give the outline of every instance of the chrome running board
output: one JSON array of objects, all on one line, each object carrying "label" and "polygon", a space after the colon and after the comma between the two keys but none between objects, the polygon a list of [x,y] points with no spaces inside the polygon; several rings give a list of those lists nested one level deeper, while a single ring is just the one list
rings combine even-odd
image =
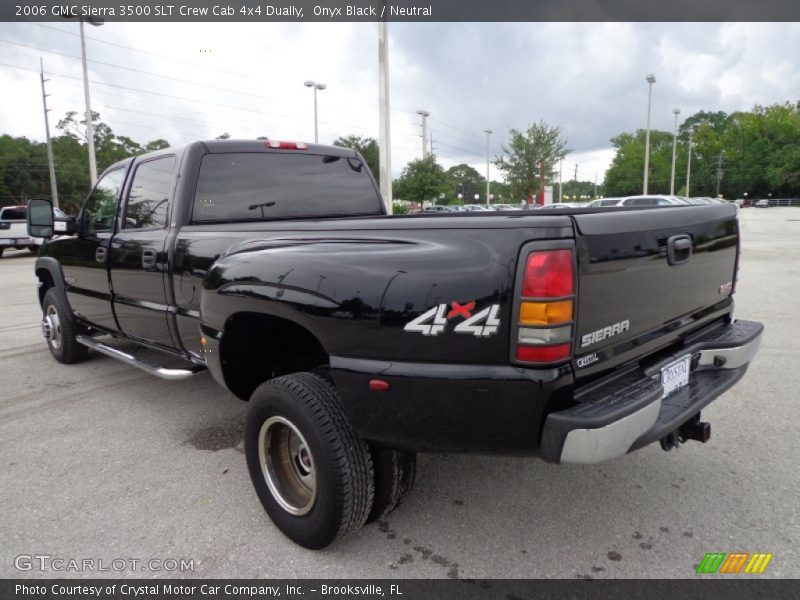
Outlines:
[{"label": "chrome running board", "polygon": [[170,368],[149,364],[137,358],[133,355],[100,342],[89,336],[83,335],[78,335],[75,340],[81,344],[117,360],[145,371],[160,378],[170,380],[179,380],[186,379],[208,371],[205,366],[185,361],[187,366],[184,368]]}]

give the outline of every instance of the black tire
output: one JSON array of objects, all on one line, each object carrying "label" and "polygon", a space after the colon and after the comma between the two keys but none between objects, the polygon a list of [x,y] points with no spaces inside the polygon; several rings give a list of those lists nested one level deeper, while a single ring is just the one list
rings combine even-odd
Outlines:
[{"label": "black tire", "polygon": [[297,544],[312,549],[323,548],[340,536],[363,526],[369,514],[373,498],[373,469],[368,447],[359,439],[348,421],[335,388],[322,377],[311,373],[297,373],[271,379],[253,391],[245,424],[245,450],[249,472],[257,494],[270,518],[283,533]]},{"label": "black tire", "polygon": [[[43,321],[50,316],[50,326],[53,331],[53,337],[47,341],[51,353],[56,360],[64,364],[72,364],[80,362],[86,359],[88,352],[88,348],[78,343],[76,337],[80,331],[80,327],[75,321],[66,301],[56,288],[50,288],[45,294],[43,302]],[[51,315],[55,315],[58,319],[53,319]]]},{"label": "black tire", "polygon": [[4,247],[0,247],[0,257],[2,257],[3,253],[5,248]]},{"label": "black tire", "polygon": [[34,253],[38,253],[39,247],[40,246],[34,245],[30,245],[27,247],[30,252]]},{"label": "black tire", "polygon": [[413,487],[416,474],[416,453],[386,448],[370,448],[375,476],[375,489],[373,505],[366,523],[373,522],[383,518],[401,505]]}]

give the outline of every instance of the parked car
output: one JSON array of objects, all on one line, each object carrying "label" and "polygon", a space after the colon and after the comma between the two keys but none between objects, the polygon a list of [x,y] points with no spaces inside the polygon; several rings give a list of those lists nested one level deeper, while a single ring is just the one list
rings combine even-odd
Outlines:
[{"label": "parked car", "polygon": [[474,204],[465,204],[464,207],[467,211],[486,211],[491,210],[485,206],[486,205]]},{"label": "parked car", "polygon": [[617,206],[659,206],[682,205],[693,204],[686,199],[678,196],[658,195],[639,195],[637,196],[629,196],[622,199],[618,202]]},{"label": "parked car", "polygon": [[[26,248],[33,252],[37,252],[39,248],[44,242],[44,238],[30,236],[27,229],[27,222],[28,206],[23,205],[19,206],[8,206],[0,208],[0,258],[5,249],[9,248],[21,250]],[[55,226],[56,232],[64,225],[63,220],[66,216],[59,208],[53,208],[53,215],[56,219]]]},{"label": "parked car", "polygon": [[560,203],[554,203],[546,204],[540,207],[540,209],[555,209],[578,208],[584,208],[588,205],[584,203],[572,202],[562,202]]},{"label": "parked car", "polygon": [[770,206],[770,201],[767,199],[761,199],[756,202],[754,206],[758,208],[769,208]]},{"label": "parked car", "polygon": [[[414,485],[417,452],[471,452],[537,456],[552,463],[597,463],[658,442],[666,451],[689,440],[708,441],[711,426],[701,420],[701,410],[743,377],[759,346],[763,325],[733,318],[739,235],[735,207],[722,205],[614,211],[529,211],[504,220],[487,215],[428,214],[389,216],[369,169],[360,154],[348,148],[272,141],[213,140],[160,150],[115,163],[102,174],[77,217],[66,224],[69,236],[43,244],[35,264],[43,334],[53,359],[66,364],[82,362],[90,349],[165,379],[183,379],[208,370],[219,384],[250,404],[244,427],[244,452],[256,494],[279,530],[303,547],[320,548],[397,508]],[[55,231],[48,200],[31,200],[27,224],[34,236],[50,237]],[[127,349],[132,345],[153,350],[158,359]],[[103,363],[96,363],[91,376],[102,378]],[[548,502],[545,489],[536,502]],[[718,411],[737,409],[729,402]]]},{"label": "parked car", "polygon": [[450,207],[442,205],[434,205],[423,208],[421,212],[426,213],[445,213],[452,212],[452,209]]},{"label": "parked car", "polygon": [[518,206],[514,206],[507,204],[497,203],[499,204],[493,204],[489,205],[490,209],[495,211],[514,210],[518,210],[521,208]]},{"label": "parked car", "polygon": [[586,206],[589,208],[608,207],[617,206],[622,199],[623,198],[602,198],[590,201]]}]

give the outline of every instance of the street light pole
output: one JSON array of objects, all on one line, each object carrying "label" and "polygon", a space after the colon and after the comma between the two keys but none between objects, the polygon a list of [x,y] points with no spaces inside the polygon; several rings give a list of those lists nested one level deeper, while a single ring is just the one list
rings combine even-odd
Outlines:
[{"label": "street light pole", "polygon": [[[379,46],[378,50],[379,66],[379,183],[381,194],[385,202],[388,213],[393,214],[392,181],[391,174],[390,137],[389,81],[388,60],[388,33],[386,21],[379,21],[378,26]],[[385,0],[381,6],[386,7]]]},{"label": "street light pole", "polygon": [[314,105],[314,127],[315,143],[319,143],[318,136],[318,122],[317,99],[317,91],[326,89],[326,85],[322,83],[318,83],[309,80],[304,82],[304,85],[313,89]]},{"label": "street light pole", "polygon": [[[81,48],[85,105],[86,131],[89,154],[90,178],[92,188],[97,180],[97,170],[94,140],[94,132],[89,89],[87,61],[84,31],[84,18],[79,19]],[[94,26],[99,26],[101,23],[90,21]]]},{"label": "street light pole", "polygon": [[647,195],[648,191],[649,163],[650,135],[651,103],[652,95],[652,86],[656,79],[653,74],[649,74],[645,77],[648,84],[648,97],[647,118],[646,133],[644,170],[643,179],[643,194]]},{"label": "street light pole", "polygon": [[430,116],[430,112],[420,109],[415,112],[421,116],[422,140],[422,156],[423,160],[428,157],[427,146],[427,117]]},{"label": "street light pole", "polygon": [[490,187],[490,136],[494,131],[490,129],[483,130],[486,134],[486,204],[489,205]]},{"label": "street light pole", "polygon": [[674,195],[675,178],[676,160],[677,134],[677,119],[680,112],[680,108],[674,108],[672,111],[674,115],[674,130],[673,139],[672,162],[671,172],[670,189],[670,195]]},{"label": "street light pole", "polygon": [[688,155],[687,164],[686,187],[685,193],[688,198],[689,196],[690,183],[691,163],[693,143],[693,128],[689,128],[689,133]]}]

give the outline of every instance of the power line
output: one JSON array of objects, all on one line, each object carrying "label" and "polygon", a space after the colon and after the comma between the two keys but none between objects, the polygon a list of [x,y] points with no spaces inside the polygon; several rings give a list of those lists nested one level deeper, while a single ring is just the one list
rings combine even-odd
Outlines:
[{"label": "power line", "polygon": [[[230,93],[248,96],[262,100],[274,101],[276,99],[247,92],[239,91],[234,92],[229,89],[210,85],[205,83],[187,80],[171,76],[158,74],[143,70],[101,61],[87,59],[87,62],[133,72],[150,76],[206,88],[225,93]],[[4,43],[42,52],[53,54],[81,61],[81,57],[24,43],[0,39],[0,43]]]},{"label": "power line", "polygon": [[[95,37],[85,36],[88,39],[98,43],[120,48],[171,61],[182,64],[188,65],[199,69],[215,71],[221,73],[251,80],[253,79],[252,73],[249,75],[207,65],[202,65],[195,63],[144,50],[118,43],[106,41]],[[38,23],[30,23],[38,27],[48,29],[64,34],[72,36],[79,37],[79,34],[51,26]]]}]

